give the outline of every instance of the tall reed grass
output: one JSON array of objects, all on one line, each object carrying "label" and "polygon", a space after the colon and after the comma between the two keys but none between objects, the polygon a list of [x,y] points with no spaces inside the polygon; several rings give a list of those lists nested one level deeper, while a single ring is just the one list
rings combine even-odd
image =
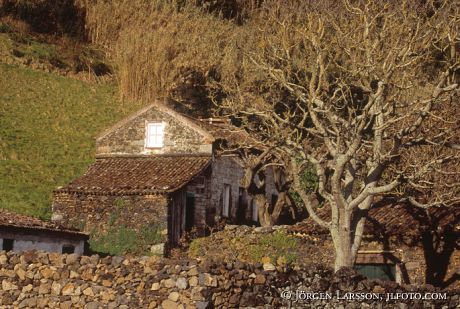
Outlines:
[{"label": "tall reed grass", "polygon": [[208,96],[206,84],[211,80],[220,78],[223,74],[236,74],[239,58],[238,41],[244,38],[245,28],[230,20],[223,18],[217,14],[211,14],[194,3],[183,1],[164,1],[122,0],[115,2],[94,0],[80,2],[86,11],[86,26],[91,40],[105,47],[115,66],[119,83],[121,98],[148,101],[159,96],[167,96],[194,102],[206,101]]}]

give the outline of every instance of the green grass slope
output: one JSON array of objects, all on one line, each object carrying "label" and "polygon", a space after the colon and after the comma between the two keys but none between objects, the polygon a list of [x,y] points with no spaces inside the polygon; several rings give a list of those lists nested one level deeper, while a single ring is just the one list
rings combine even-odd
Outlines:
[{"label": "green grass slope", "polygon": [[46,219],[51,216],[51,191],[58,186],[63,185],[82,174],[94,159],[94,138],[99,132],[140,107],[137,103],[123,103],[118,100],[116,87],[109,84],[89,84],[78,80],[14,65],[0,63],[0,207]]}]

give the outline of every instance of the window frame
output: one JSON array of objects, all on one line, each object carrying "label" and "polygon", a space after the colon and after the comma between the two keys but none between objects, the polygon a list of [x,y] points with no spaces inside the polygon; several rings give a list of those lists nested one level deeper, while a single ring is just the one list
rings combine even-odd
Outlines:
[{"label": "window frame", "polygon": [[[163,121],[153,121],[147,122],[146,120],[145,131],[145,149],[160,149],[164,147],[164,143],[165,131],[166,123]],[[160,143],[152,145],[149,144],[150,132],[150,127],[152,126],[156,126],[161,128],[162,135],[161,136],[161,146]],[[160,134],[156,134],[157,137]]]},{"label": "window frame", "polygon": [[[388,281],[397,282],[397,265],[393,263],[357,263],[354,265],[354,269],[360,274],[371,280],[379,279],[380,280]],[[370,271],[371,269],[372,268],[379,269],[379,272],[385,274],[385,279],[381,276],[377,277],[371,276],[373,277],[366,276],[365,273]],[[389,270],[389,273],[386,271]],[[383,269],[386,268],[388,269]]]}]

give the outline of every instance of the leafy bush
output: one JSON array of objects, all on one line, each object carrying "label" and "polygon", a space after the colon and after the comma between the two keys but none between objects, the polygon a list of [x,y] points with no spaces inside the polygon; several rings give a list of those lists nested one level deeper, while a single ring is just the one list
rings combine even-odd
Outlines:
[{"label": "leafy bush", "polygon": [[193,258],[204,256],[206,252],[204,245],[203,247],[203,242],[204,238],[199,238],[192,240],[192,241],[189,246],[188,251],[189,256]]},{"label": "leafy bush", "polygon": [[262,235],[257,243],[249,246],[249,257],[255,262],[261,262],[264,257],[269,257],[271,261],[275,262],[278,261],[283,261],[288,264],[295,262],[298,258],[297,253],[297,248],[299,244],[297,239],[292,236],[288,235],[285,231],[277,231],[270,234],[266,234]]},{"label": "leafy bush", "polygon": [[108,228],[107,232],[102,232],[97,229],[93,230],[90,236],[90,247],[92,251],[105,254],[116,255],[130,254],[139,255],[146,255],[150,254],[149,249],[151,245],[157,244],[165,242],[164,235],[162,235],[162,228],[160,225],[153,223],[141,226],[138,230],[136,230],[120,223],[119,220],[122,215],[122,210],[126,205],[126,201],[121,198],[117,198],[114,202],[115,206],[114,210],[109,215],[107,224]]},{"label": "leafy bush", "polygon": [[139,232],[124,225],[112,224],[109,228],[107,232],[101,234],[98,230],[93,230],[90,236],[90,247],[92,251],[105,254],[116,255],[132,254],[137,255],[146,255],[150,254],[149,250],[150,246],[156,244],[164,242],[164,238],[161,232],[161,228],[159,225],[153,224],[141,227]]},{"label": "leafy bush", "polygon": [[151,225],[144,226],[140,231],[140,235],[142,239],[143,242],[148,245],[153,244],[157,244],[165,241],[164,237],[161,232],[162,232],[162,228],[159,225],[155,224],[149,224]]},{"label": "leafy bush", "polygon": [[95,231],[91,234],[90,240],[90,244],[91,250],[97,252],[102,253],[106,253],[112,255],[122,255],[128,253],[134,253],[132,254],[140,253],[139,239],[134,230],[130,229],[125,226],[121,225],[122,226],[111,226],[107,233],[103,235],[99,236]]},{"label": "leafy bush", "polygon": [[[306,168],[300,176],[300,180],[303,187],[308,194],[314,193],[316,189],[317,191],[318,183],[318,178],[315,171],[314,167],[311,165]],[[296,207],[301,210],[305,207],[299,195],[295,190],[291,189],[290,194],[293,200]]]},{"label": "leafy bush", "polygon": [[2,23],[0,23],[0,33],[7,33],[11,32],[11,31],[10,27],[6,24]]},{"label": "leafy bush", "polygon": [[268,259],[272,262],[282,264],[298,263],[299,253],[300,242],[293,236],[289,235],[284,231],[279,230],[268,234],[257,234],[249,233],[245,235],[237,236],[230,234],[229,236],[224,230],[208,237],[194,239],[190,244],[188,250],[188,255],[193,258],[205,256],[210,258],[217,259],[224,261],[242,260],[251,263],[261,262]]}]

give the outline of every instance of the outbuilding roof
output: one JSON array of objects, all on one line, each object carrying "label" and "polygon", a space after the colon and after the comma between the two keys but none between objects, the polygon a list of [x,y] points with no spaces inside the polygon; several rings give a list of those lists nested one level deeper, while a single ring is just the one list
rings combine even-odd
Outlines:
[{"label": "outbuilding roof", "polygon": [[[421,228],[429,224],[428,219],[429,217],[439,230],[450,226],[450,229],[460,231],[460,227],[458,218],[460,218],[460,207],[454,207],[450,208],[444,207],[434,207],[426,210],[403,203],[392,203],[388,204],[378,203],[368,211],[364,234],[378,236],[393,236],[402,237],[406,236],[419,237]],[[309,234],[313,235],[328,234],[328,229],[319,226],[313,219],[309,218],[291,227],[290,231],[295,234]],[[322,206],[325,207],[318,210],[318,216],[324,220],[330,220],[330,208],[327,206]]]},{"label": "outbuilding roof", "polygon": [[81,238],[88,239],[88,234],[79,231],[79,230],[67,228],[61,226],[54,223],[41,220],[35,217],[23,215],[0,208],[0,229],[21,230],[29,230],[46,232],[55,233],[62,233]]},{"label": "outbuilding roof", "polygon": [[138,156],[116,156],[98,157],[83,176],[73,181],[69,184],[54,191],[59,192],[113,195],[145,194],[166,193],[176,191],[188,183],[194,177],[204,170],[211,163],[211,156],[202,154],[166,154],[162,155]]}]

